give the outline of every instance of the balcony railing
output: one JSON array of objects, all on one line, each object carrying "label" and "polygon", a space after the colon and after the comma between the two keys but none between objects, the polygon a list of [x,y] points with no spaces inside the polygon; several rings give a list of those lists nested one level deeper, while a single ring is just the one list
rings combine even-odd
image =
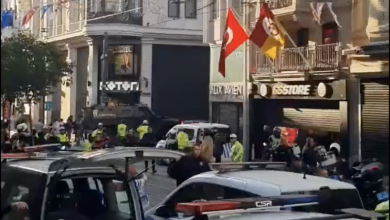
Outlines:
[{"label": "balcony railing", "polygon": [[264,2],[268,3],[269,8],[273,10],[275,9],[279,9],[288,7],[292,5],[293,4],[293,0],[265,0]]},{"label": "balcony railing", "polygon": [[287,48],[278,50],[277,58],[273,60],[266,56],[261,52],[256,52],[256,74],[263,74],[276,73],[286,71],[328,71],[337,70],[342,67],[341,63],[341,52],[342,54],[341,46],[338,42],[334,44],[330,44],[305,47]]},{"label": "balcony railing", "polygon": [[129,24],[142,25],[142,18],[143,14],[142,5],[142,0],[88,0],[88,23],[122,23]]}]

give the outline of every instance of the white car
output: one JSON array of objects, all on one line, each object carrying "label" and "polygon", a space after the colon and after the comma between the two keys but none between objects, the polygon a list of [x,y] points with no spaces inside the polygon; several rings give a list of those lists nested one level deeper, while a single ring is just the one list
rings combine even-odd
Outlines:
[{"label": "white car", "polygon": [[[156,148],[165,149],[168,144],[173,143],[177,141],[177,139],[171,139],[169,134],[177,134],[179,130],[184,132],[188,135],[189,139],[189,145],[191,146],[197,143],[201,140],[200,131],[206,129],[217,130],[219,134],[223,138],[227,140],[230,134],[230,129],[228,125],[215,123],[205,123],[186,123],[177,125],[170,129],[163,140],[161,140],[157,143]],[[227,144],[224,148],[224,153],[222,157],[222,161],[230,161],[230,150],[231,146]],[[159,161],[159,163],[170,163],[164,160],[163,161]]]},{"label": "white car", "polygon": [[[303,174],[284,171],[260,169],[226,171],[226,168],[224,172],[216,171],[212,171],[197,175],[189,179],[183,183],[166,197],[160,204],[147,211],[145,215],[150,216],[155,220],[170,219],[178,218],[175,209],[174,204],[203,200],[209,201],[211,200],[230,199],[252,197],[270,197],[293,194],[317,194],[321,188],[326,187],[330,188],[330,197],[332,201],[338,208],[357,208],[362,209],[363,205],[361,201],[360,196],[356,188],[351,184],[335,180],[310,175],[306,175],[306,179],[304,179]],[[314,205],[315,206],[300,207],[291,211],[304,211],[317,212],[318,207]],[[159,213],[165,213],[165,216],[159,216]],[[166,213],[169,213],[168,218]]]}]

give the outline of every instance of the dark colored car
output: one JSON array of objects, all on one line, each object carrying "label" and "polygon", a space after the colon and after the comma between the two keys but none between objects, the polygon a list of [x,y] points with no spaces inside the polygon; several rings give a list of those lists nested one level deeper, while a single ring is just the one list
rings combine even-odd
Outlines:
[{"label": "dark colored car", "polygon": [[116,134],[116,126],[121,123],[123,119],[127,125],[129,129],[136,129],[140,124],[141,126],[142,121],[147,120],[153,131],[153,133],[156,139],[157,140],[161,139],[173,126],[180,123],[179,119],[170,118],[158,115],[153,112],[149,107],[140,105],[126,105],[122,106],[93,106],[89,108],[84,109],[84,120],[85,126],[91,130],[95,129],[98,123],[103,123],[104,127],[107,129],[107,133],[111,136]]}]

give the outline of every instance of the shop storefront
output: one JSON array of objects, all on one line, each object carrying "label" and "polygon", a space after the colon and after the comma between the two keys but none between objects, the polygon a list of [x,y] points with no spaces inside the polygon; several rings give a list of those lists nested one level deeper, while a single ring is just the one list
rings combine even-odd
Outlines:
[{"label": "shop storefront", "polygon": [[348,119],[346,96],[346,89],[345,80],[340,81],[316,82],[273,83],[255,83],[252,88],[254,98],[252,102],[252,112],[254,125],[252,126],[255,132],[260,132],[264,125],[297,128],[299,129],[300,145],[304,145],[306,134],[314,135],[326,145],[330,142],[332,138],[339,138],[342,145],[348,146],[347,117]]},{"label": "shop storefront", "polygon": [[226,61],[226,72],[224,77],[218,70],[218,65],[220,53],[220,45],[214,45],[210,47],[210,77],[209,100],[210,104],[209,111],[209,122],[225,124],[229,125],[231,132],[237,134],[240,140],[242,139],[243,119],[243,59],[242,55],[243,47],[240,47],[229,56]]},{"label": "shop storefront", "polygon": [[389,153],[389,78],[380,78],[378,79],[371,79],[361,80],[361,156],[363,159],[376,158],[384,162],[389,163],[388,153]]},{"label": "shop storefront", "polygon": [[215,123],[219,123],[229,125],[231,132],[235,133],[240,137],[242,137],[242,108],[243,108],[242,104],[243,98],[242,93],[243,85],[233,85],[235,84],[228,85],[218,84],[214,84],[210,86],[210,95],[209,99],[211,103],[211,121]]}]

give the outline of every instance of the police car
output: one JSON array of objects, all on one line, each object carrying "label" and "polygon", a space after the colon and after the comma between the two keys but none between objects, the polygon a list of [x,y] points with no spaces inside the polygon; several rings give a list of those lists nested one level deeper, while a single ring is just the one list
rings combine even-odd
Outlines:
[{"label": "police car", "polygon": [[[175,203],[210,200],[231,199],[260,196],[265,197],[295,194],[302,194],[315,195],[323,188],[329,188],[329,196],[333,204],[339,208],[364,208],[359,194],[356,188],[351,184],[335,180],[314,176],[284,171],[286,163],[280,162],[248,162],[246,163],[231,163],[211,164],[213,171],[208,172],[197,175],[189,179],[183,183],[171,193],[159,204],[146,212],[146,216],[152,216],[156,220],[168,219],[177,217],[177,213],[170,204]],[[315,212],[318,211],[319,207],[315,205],[294,210]],[[169,213],[171,214],[162,216],[158,213]]]},{"label": "police car", "polygon": [[[2,188],[1,195],[2,205],[10,204],[14,202],[22,201],[27,203],[29,207],[28,215],[29,219],[38,219],[42,220],[53,219],[71,219],[134,220],[144,220],[142,205],[134,181],[129,181],[128,173],[121,170],[128,170],[128,165],[148,159],[158,159],[162,158],[179,159],[185,154],[180,152],[141,147],[108,149],[89,152],[59,152],[47,151],[47,146],[24,147],[26,153],[10,154],[0,154],[3,161],[1,168],[1,184]],[[21,219],[21,213],[10,212],[1,219],[6,220]],[[61,214],[65,216],[57,217]]]}]

